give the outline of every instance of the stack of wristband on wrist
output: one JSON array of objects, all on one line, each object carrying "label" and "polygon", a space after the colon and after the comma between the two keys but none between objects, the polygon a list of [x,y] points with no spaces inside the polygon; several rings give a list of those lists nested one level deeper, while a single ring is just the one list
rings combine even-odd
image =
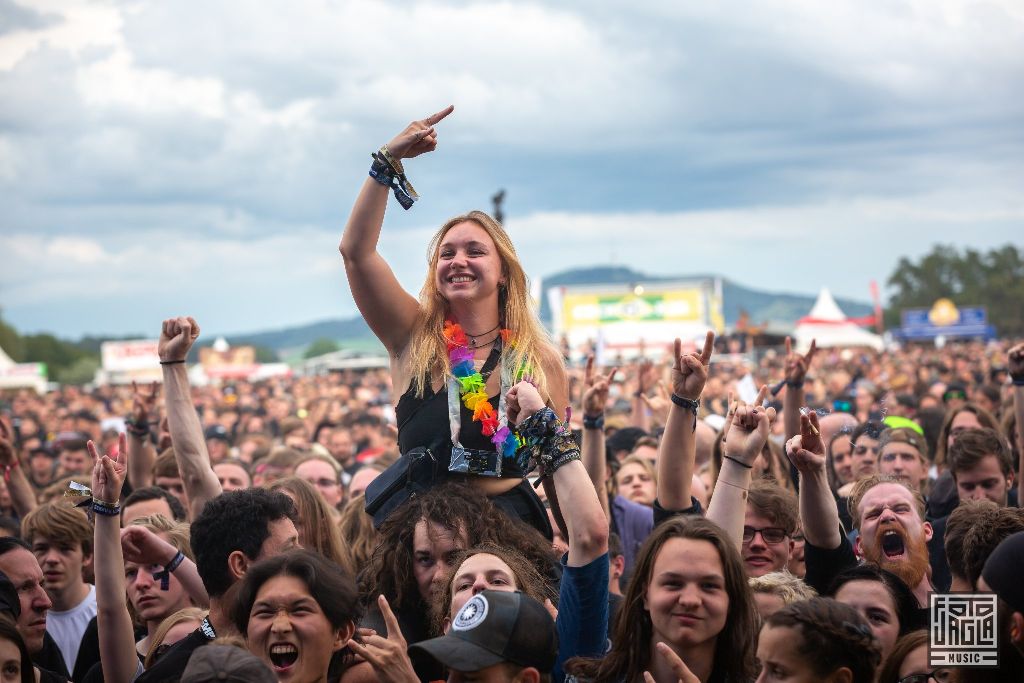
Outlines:
[{"label": "stack of wristband on wrist", "polygon": [[380,184],[392,189],[395,197],[404,209],[408,210],[419,197],[416,191],[406,177],[403,166],[399,160],[395,159],[385,145],[372,155],[373,160],[369,172],[370,177]]},{"label": "stack of wristband on wrist", "polygon": [[670,397],[674,404],[693,413],[693,423],[692,430],[695,431],[697,424],[697,420],[700,404],[699,399],[690,399],[679,396],[674,393]]},{"label": "stack of wristband on wrist", "polygon": [[1016,386],[1024,386],[1024,372],[1020,373],[1010,373],[1010,377],[1013,385]]},{"label": "stack of wristband on wrist", "polygon": [[572,461],[581,459],[579,448],[567,424],[560,422],[552,409],[545,407],[524,420],[517,429],[522,445],[517,452],[516,459],[517,464],[526,474],[538,467],[539,477],[535,487],[539,485],[544,478],[551,476],[564,465]]},{"label": "stack of wristband on wrist", "polygon": [[605,417],[603,413],[592,416],[584,414],[582,420],[584,429],[591,430],[600,430],[604,428]]},{"label": "stack of wristband on wrist", "polygon": [[121,512],[119,501],[115,501],[114,503],[109,503],[93,497],[91,509],[94,513],[106,516],[119,516]]}]

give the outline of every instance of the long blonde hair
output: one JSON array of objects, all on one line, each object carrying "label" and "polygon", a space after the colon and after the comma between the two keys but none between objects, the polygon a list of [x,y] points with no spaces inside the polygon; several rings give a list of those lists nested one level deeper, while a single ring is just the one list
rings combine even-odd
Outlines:
[{"label": "long blonde hair", "polygon": [[546,378],[540,359],[541,349],[550,345],[547,334],[529,303],[529,283],[508,234],[492,217],[481,211],[473,211],[448,220],[433,237],[428,248],[428,270],[419,299],[419,316],[410,342],[408,358],[412,370],[412,385],[417,397],[422,397],[435,376],[446,376],[450,371],[446,345],[442,334],[443,324],[448,314],[447,303],[437,288],[436,275],[440,244],[448,231],[457,224],[470,221],[482,228],[492,239],[498,252],[506,282],[499,291],[499,325],[512,331],[511,344],[505,345],[509,352],[503,354],[503,374],[515,381],[523,367],[540,389],[542,395],[547,396]]}]

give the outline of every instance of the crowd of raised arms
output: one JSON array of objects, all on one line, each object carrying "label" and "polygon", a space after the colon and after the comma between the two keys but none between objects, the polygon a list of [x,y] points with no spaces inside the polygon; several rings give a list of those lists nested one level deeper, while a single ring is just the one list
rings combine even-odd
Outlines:
[{"label": "crowd of raised arms", "polygon": [[[392,192],[406,209],[417,199],[402,162],[433,150],[449,108],[411,124],[376,152],[341,238],[340,252],[355,304],[388,353],[390,368],[191,387],[187,361],[201,328],[190,316],[164,320],[158,334],[163,383],[5,394],[0,419],[0,681],[288,681],[487,681],[926,683],[932,681],[1024,681],[1024,522],[1018,498],[1024,417],[1024,344],[1005,341],[902,346],[885,351],[786,346],[736,354],[737,339],[706,339],[649,351],[650,359],[578,363],[544,331],[529,300],[529,284],[508,234],[494,219],[478,210],[447,220],[430,243],[427,272],[418,298],[405,291],[376,247]],[[929,594],[949,592],[992,592],[998,597],[998,669],[929,666]]]}]

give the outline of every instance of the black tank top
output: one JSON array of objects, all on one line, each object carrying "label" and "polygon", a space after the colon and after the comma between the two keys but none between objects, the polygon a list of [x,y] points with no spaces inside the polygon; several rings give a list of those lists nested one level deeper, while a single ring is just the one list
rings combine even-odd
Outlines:
[{"label": "black tank top", "polygon": [[[443,385],[441,390],[436,393],[428,382],[422,398],[416,397],[412,384],[400,398],[395,410],[398,427],[398,441],[400,452],[404,453],[421,446],[429,447],[446,459],[451,456],[451,431],[448,417],[447,384]],[[473,413],[460,400],[461,424],[459,439],[464,448],[492,452],[496,449],[490,438],[482,433],[482,423],[473,420]],[[522,478],[524,474],[509,457],[502,461],[502,478]],[[500,347],[495,346],[481,371],[486,372],[497,365],[500,358]],[[497,407],[500,396],[494,396],[489,399],[492,405]]]}]

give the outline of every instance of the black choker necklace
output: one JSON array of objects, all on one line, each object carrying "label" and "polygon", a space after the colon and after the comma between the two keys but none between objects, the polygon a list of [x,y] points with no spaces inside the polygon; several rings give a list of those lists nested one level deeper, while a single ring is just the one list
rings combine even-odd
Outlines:
[{"label": "black choker necklace", "polygon": [[[485,336],[494,332],[500,328],[500,323],[493,328],[483,333],[475,334],[466,333],[468,340],[468,348],[477,348],[483,345],[478,342],[478,338]],[[494,339],[486,343],[493,343],[497,338]]]}]

